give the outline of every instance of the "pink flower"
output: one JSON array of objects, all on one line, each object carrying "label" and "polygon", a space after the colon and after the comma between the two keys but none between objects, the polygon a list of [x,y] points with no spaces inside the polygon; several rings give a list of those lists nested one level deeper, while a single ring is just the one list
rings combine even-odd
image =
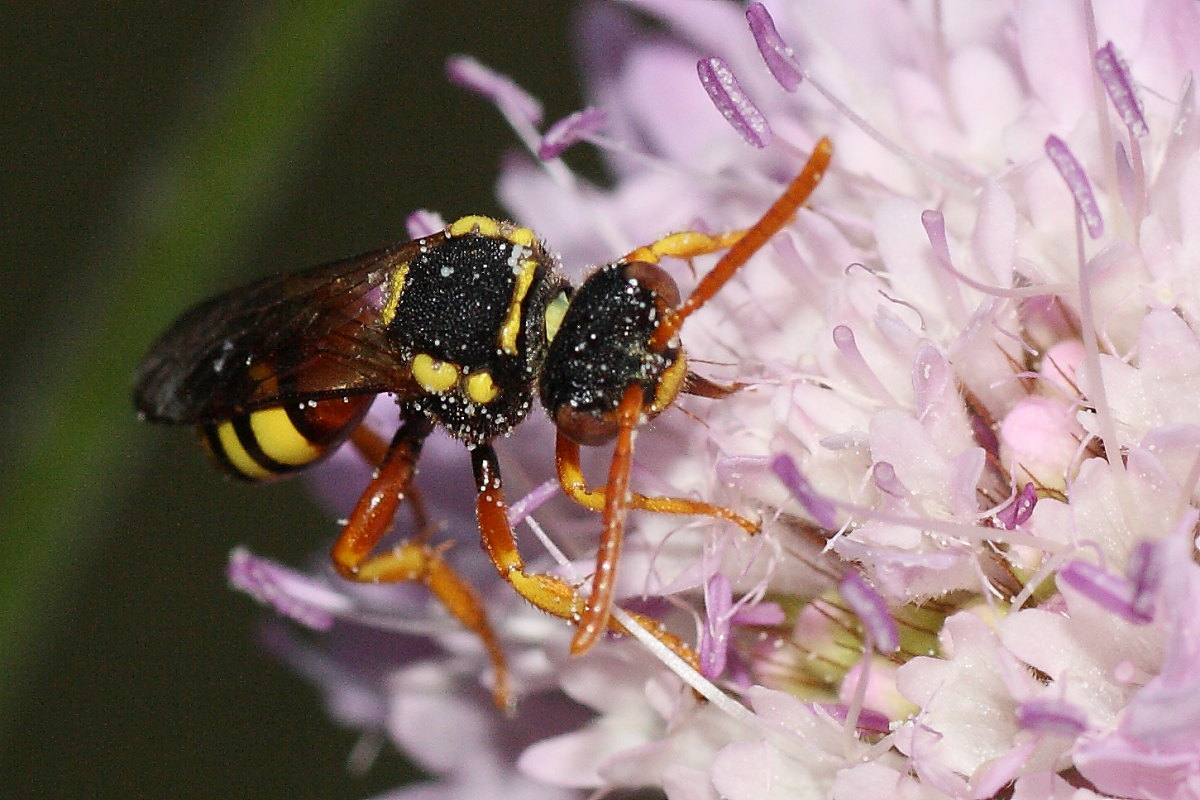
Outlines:
[{"label": "pink flower", "polygon": [[[427,623],[437,654],[408,655],[382,683],[392,739],[421,750],[409,729],[423,719],[489,732],[480,782],[429,754],[430,769],[447,776],[444,796],[511,796],[534,784],[572,790],[654,785],[673,798],[872,797],[1200,797],[1200,574],[1194,544],[1200,471],[1200,132],[1191,77],[1200,67],[1200,8],[1191,0],[1008,1],[985,3],[903,3],[892,0],[782,0],[748,9],[720,0],[633,0],[589,7],[580,37],[589,108],[542,129],[538,102],[473,61],[455,61],[454,78],[495,101],[531,154],[508,160],[497,189],[513,217],[554,243],[571,278],[674,229],[733,230],[754,222],[823,134],[835,141],[835,163],[809,205],[681,331],[698,371],[746,387],[719,402],[689,397],[639,433],[634,483],[641,491],[697,497],[761,516],[764,530],[753,539],[727,523],[631,512],[619,601],[647,608],[700,648],[703,676],[628,639],[606,641],[580,660],[565,658],[568,629],[523,607],[472,547],[455,547],[454,562],[483,588],[524,696],[573,699],[530,723],[518,777],[505,759],[519,737],[492,716],[472,676],[485,674],[486,657],[433,607],[399,590],[384,590]],[[504,453],[552,547],[527,544],[528,557],[577,581],[587,575],[598,522],[540,486],[551,476],[549,423],[530,419]],[[258,570],[255,592],[308,625],[342,621],[382,628],[387,609],[351,587]],[[431,440],[420,466],[430,505],[457,537],[471,539],[470,486],[460,448]],[[605,190],[570,172],[571,148],[599,146],[614,180]],[[386,403],[374,410],[371,425],[396,424]],[[319,485],[329,496],[338,473],[333,464]],[[687,268],[666,264],[687,288]],[[603,452],[586,469],[603,475]],[[411,676],[433,676],[434,692]]]}]

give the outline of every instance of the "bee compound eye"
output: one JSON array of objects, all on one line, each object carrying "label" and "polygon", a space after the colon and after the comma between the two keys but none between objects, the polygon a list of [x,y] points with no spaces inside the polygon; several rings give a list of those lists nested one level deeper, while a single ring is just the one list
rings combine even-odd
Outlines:
[{"label": "bee compound eye", "polygon": [[673,278],[661,267],[652,263],[640,261],[634,261],[622,265],[623,275],[628,279],[635,280],[642,286],[656,295],[666,307],[673,309],[678,307],[682,301],[679,289]]}]

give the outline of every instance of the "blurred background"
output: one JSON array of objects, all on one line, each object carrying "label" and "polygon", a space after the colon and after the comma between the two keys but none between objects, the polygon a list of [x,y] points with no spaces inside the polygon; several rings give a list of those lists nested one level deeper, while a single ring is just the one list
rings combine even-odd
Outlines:
[{"label": "blurred background", "polygon": [[238,543],[298,566],[329,541],[332,523],[296,482],[256,489],[232,485],[210,468],[189,432],[137,424],[129,399],[130,375],[151,339],[179,312],[208,293],[275,271],[293,270],[403,239],[405,216],[422,206],[453,215],[500,212],[491,192],[500,157],[517,143],[493,107],[445,81],[445,56],[466,52],[511,75],[545,102],[549,121],[580,105],[568,32],[570,4],[555,0],[271,3],[44,0],[0,9],[0,71],[3,204],[0,385],[0,779],[6,796],[25,798],[368,797],[396,786],[410,773],[402,758],[387,749],[365,776],[351,776],[345,764],[357,735],[329,721],[315,690],[257,648],[254,633],[263,611],[224,584],[226,554]]}]

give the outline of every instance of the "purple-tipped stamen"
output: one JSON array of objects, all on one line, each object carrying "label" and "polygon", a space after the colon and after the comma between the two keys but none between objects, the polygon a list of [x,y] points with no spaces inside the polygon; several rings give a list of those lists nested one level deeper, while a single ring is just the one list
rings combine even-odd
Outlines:
[{"label": "purple-tipped stamen", "polygon": [[1087,730],[1087,717],[1083,710],[1076,705],[1063,701],[1043,699],[1036,699],[1023,702],[1016,708],[1016,721],[1020,727],[1034,732],[1075,738]]},{"label": "purple-tipped stamen", "polygon": [[767,147],[771,140],[771,130],[764,116],[742,90],[736,78],[724,60],[717,56],[698,61],[697,68],[700,81],[715,106],[740,135],[750,144],[759,148]]},{"label": "purple-tipped stamen", "polygon": [[871,368],[857,345],[856,337],[852,329],[848,325],[840,324],[834,327],[832,331],[832,339],[837,349],[845,358],[844,362],[849,371],[864,387],[868,387],[874,391],[878,397],[895,402],[890,392]]},{"label": "purple-tipped stamen", "polygon": [[446,228],[446,223],[439,213],[422,209],[413,212],[406,218],[406,231],[411,239],[417,239],[432,235]]},{"label": "purple-tipped stamen", "polygon": [[1149,134],[1148,126],[1144,116],[1142,104],[1127,67],[1116,51],[1113,44],[1110,40],[1095,55],[1094,64],[1102,84],[1115,108],[1132,136],[1141,139]]},{"label": "purple-tipped stamen", "polygon": [[745,603],[735,610],[732,617],[734,625],[764,627],[782,625],[786,620],[785,612],[779,604],[771,601],[758,601],[760,602]]},{"label": "purple-tipped stamen", "polygon": [[562,153],[587,136],[601,130],[607,123],[607,114],[601,109],[589,107],[572,113],[552,124],[543,135],[537,154],[540,159],[549,160],[559,157]]},{"label": "purple-tipped stamen", "polygon": [[1061,569],[1056,577],[1057,581],[1078,591],[1101,607],[1134,624],[1146,624],[1152,620],[1152,613],[1147,613],[1146,601],[1138,601],[1135,584],[1125,577],[1107,571],[1093,563],[1080,560],[1072,560]]},{"label": "purple-tipped stamen", "polygon": [[839,593],[851,610],[861,620],[870,642],[880,654],[890,654],[896,652],[900,647],[898,628],[883,598],[857,572],[852,570],[843,577],[838,586]]},{"label": "purple-tipped stamen", "polygon": [[510,525],[516,526],[535,511],[548,500],[558,495],[559,489],[559,483],[552,479],[543,482],[517,501],[510,504],[507,515]]},{"label": "purple-tipped stamen", "polygon": [[877,487],[883,492],[897,498],[903,498],[908,497],[910,493],[897,476],[893,465],[888,462],[877,462],[872,469],[872,477]]},{"label": "purple-tipped stamen", "polygon": [[747,8],[746,18],[760,53],[768,69],[782,87],[789,92],[795,92],[803,78],[802,70],[792,48],[786,44],[778,33],[771,15],[761,3],[753,3]]},{"label": "purple-tipped stamen", "polygon": [[1148,620],[1153,617],[1155,600],[1161,580],[1160,561],[1156,556],[1158,551],[1155,542],[1144,540],[1139,542],[1131,554],[1127,567],[1127,574],[1133,588],[1132,608],[1135,614]]},{"label": "purple-tipped stamen", "polygon": [[1031,516],[1037,501],[1037,497],[1035,487],[1031,482],[1027,482],[1011,503],[996,514],[996,518],[1004,529],[1012,530],[1028,521]]},{"label": "purple-tipped stamen", "polygon": [[226,572],[228,580],[233,587],[250,595],[262,603],[270,606],[282,615],[315,630],[327,630],[332,626],[335,616],[350,610],[351,603],[345,596],[331,589],[316,579],[257,556],[242,548],[237,548],[231,553]]},{"label": "purple-tipped stamen", "polygon": [[1076,205],[1091,238],[1096,239],[1103,234],[1103,223],[1101,214],[1085,172],[1064,141],[1051,134],[1045,141],[1045,152],[1061,175],[1074,198]]},{"label": "purple-tipped stamen", "polygon": [[710,578],[705,587],[705,618],[701,633],[698,654],[701,674],[712,681],[723,675],[729,660],[731,639],[734,626],[778,626],[785,622],[786,616],[781,607],[775,602],[748,602],[744,600],[735,607],[732,596],[732,586],[728,578],[718,572]]},{"label": "purple-tipped stamen", "polygon": [[732,588],[728,578],[718,573],[713,575],[705,587],[705,623],[702,628],[698,653],[701,674],[712,681],[724,672],[727,661],[728,647],[732,624]]},{"label": "purple-tipped stamen", "polygon": [[833,505],[816,491],[802,474],[794,460],[788,454],[780,454],[771,459],[770,468],[791,493],[804,507],[819,525],[826,529],[832,530],[838,528]]},{"label": "purple-tipped stamen", "polygon": [[[875,710],[863,708],[858,711],[856,729],[865,732],[883,734],[889,733],[891,729],[890,721],[886,715]],[[849,716],[849,709],[843,704],[820,704],[816,706],[840,723],[845,723]]]},{"label": "purple-tipped stamen", "polygon": [[952,264],[946,232],[944,216],[941,212],[932,209],[928,209],[922,212],[921,220],[934,253],[941,264],[948,265]]},{"label": "purple-tipped stamen", "polygon": [[508,77],[492,70],[473,58],[459,55],[449,57],[446,62],[446,75],[452,83],[488,98],[501,108],[512,111],[535,125],[540,124],[543,118],[543,110],[540,102],[526,92]]}]

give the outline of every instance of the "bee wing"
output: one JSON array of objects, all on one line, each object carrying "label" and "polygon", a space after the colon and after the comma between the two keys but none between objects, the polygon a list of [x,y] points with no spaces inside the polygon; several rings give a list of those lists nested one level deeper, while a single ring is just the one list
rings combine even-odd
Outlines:
[{"label": "bee wing", "polygon": [[192,423],[227,419],[260,407],[362,394],[411,391],[412,382],[408,367],[397,360],[380,318],[389,280],[399,266],[418,252],[418,245],[411,242],[293,273],[272,277],[212,298],[187,311],[152,347],[136,373],[134,404],[146,418],[159,422]]}]

